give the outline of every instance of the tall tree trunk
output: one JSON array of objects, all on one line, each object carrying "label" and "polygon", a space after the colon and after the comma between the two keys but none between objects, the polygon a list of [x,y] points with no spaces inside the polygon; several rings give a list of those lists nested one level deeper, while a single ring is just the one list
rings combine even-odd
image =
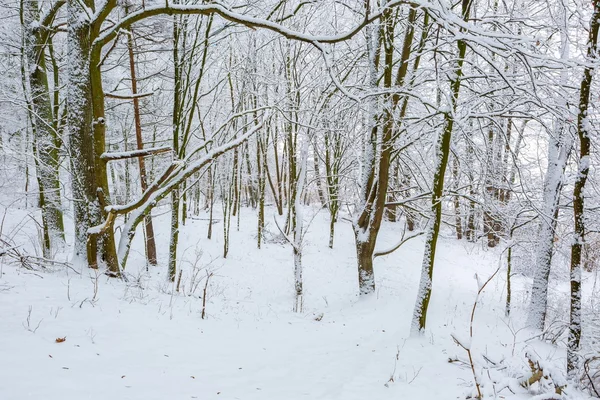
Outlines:
[{"label": "tall tree trunk", "polygon": [[292,216],[293,234],[294,275],[295,293],[294,312],[303,312],[303,277],[302,254],[302,242],[304,231],[304,223],[301,202],[301,198],[306,179],[307,162],[309,141],[310,139],[306,138],[301,149],[300,160],[300,169],[299,174],[294,181],[294,197],[292,200],[294,204]]},{"label": "tall tree trunk", "polygon": [[[465,235],[468,241],[472,242],[476,242],[475,221],[475,193],[476,195],[475,187],[476,183],[474,174],[472,168],[468,168],[466,173],[469,183],[469,196],[467,220],[466,224]],[[466,164],[471,165],[475,161],[473,145],[471,135],[466,138]],[[472,121],[470,125],[471,130],[472,132]]]},{"label": "tall tree trunk", "polygon": [[86,10],[81,6],[92,7],[92,0],[67,0],[67,23],[69,27],[67,35],[68,56],[67,117],[70,150],[72,194],[73,198],[75,232],[74,247],[74,259],[83,259],[87,256],[87,263],[92,268],[97,268],[97,243],[92,240],[88,241],[88,229],[100,223],[102,215],[96,192],[97,186],[95,169],[95,155],[94,142],[90,128],[93,120],[90,69],[91,27],[85,16]]},{"label": "tall tree trunk", "polygon": [[[134,32],[132,28],[127,36],[127,40],[130,70],[131,80],[131,88],[133,97],[134,119],[137,149],[139,150],[143,149],[143,144],[141,118],[139,104],[139,100],[136,96],[138,92],[137,87],[137,82],[134,49]],[[155,265],[157,264],[156,244],[155,244],[153,224],[151,214],[145,217],[145,245],[147,260],[150,264]],[[148,186],[147,181],[147,175],[144,157],[138,157],[138,163],[140,174],[140,181],[142,193],[146,191]]]},{"label": "tall tree trunk", "polygon": [[[364,162],[364,170],[361,179],[361,208],[353,226],[355,237],[357,256],[360,294],[368,294],[375,291],[375,279],[373,265],[373,254],[385,207],[389,178],[389,171],[394,142],[397,137],[397,128],[393,115],[401,98],[400,94],[384,95],[384,107],[381,127],[377,126],[378,117],[375,103],[371,103],[369,134],[363,156]],[[384,88],[391,88],[393,80],[394,52],[394,40],[395,18],[390,10],[386,10],[381,21],[382,26],[381,35],[371,27],[367,27],[367,36],[370,61],[370,84],[373,88],[377,87],[380,52],[380,46],[383,45],[384,53],[384,60],[383,83]],[[408,62],[411,54],[417,10],[412,6],[409,12],[395,85],[403,87],[408,71]],[[403,119],[405,107],[403,107],[399,119]]]},{"label": "tall tree trunk", "polygon": [[[434,171],[431,207],[431,214],[433,221],[430,225],[426,240],[420,280],[411,329],[413,333],[419,333],[425,329],[427,312],[432,290],[432,281],[437,241],[441,224],[444,178],[449,156],[451,139],[454,122],[454,115],[457,109],[458,100],[463,72],[463,66],[467,45],[464,40],[457,40],[458,55],[453,77],[450,83],[451,89],[451,105],[452,111],[445,113],[443,131],[439,137],[436,147],[436,163]],[[468,22],[471,8],[472,0],[462,0],[462,19]]]},{"label": "tall tree trunk", "polygon": [[[560,196],[565,177],[565,171],[572,148],[574,140],[562,117],[555,119],[555,128],[549,137],[548,150],[548,162],[543,191],[543,200],[540,217],[541,224],[538,234],[538,240],[535,257],[536,260],[528,322],[532,328],[542,330],[545,324],[548,292],[548,286],[552,260]],[[567,10],[560,6],[559,14],[561,18],[561,59],[567,62],[569,55],[569,47],[570,43],[567,33]],[[561,87],[567,84],[569,72],[565,67],[561,73],[560,82]],[[566,96],[558,99],[559,106],[567,112]]]},{"label": "tall tree trunk", "polygon": [[[39,203],[42,211],[43,245],[43,255],[48,258],[53,257],[53,250],[64,246],[64,232],[63,215],[61,206],[59,172],[59,151],[61,140],[59,133],[58,110],[55,116],[49,88],[46,64],[46,51],[47,43],[51,40],[49,27],[44,24],[51,24],[54,18],[50,15],[46,17],[47,21],[40,21],[39,5],[37,0],[21,1],[24,47],[28,66],[29,76],[31,121],[33,129],[33,144],[39,193]],[[55,92],[54,101],[58,103],[58,92]],[[59,104],[54,104],[57,111]],[[59,81],[53,84],[58,87]]]},{"label": "tall tree trunk", "polygon": [[[110,194],[108,181],[107,162],[100,157],[105,153],[106,141],[106,129],[105,102],[101,71],[102,48],[98,46],[92,46],[90,52],[89,71],[91,91],[92,126],[94,157],[94,170],[96,185],[94,189],[96,202],[99,206],[97,211],[100,216],[100,222],[108,216],[105,207],[110,204]],[[120,275],[120,271],[115,242],[114,233],[112,229],[106,231],[99,237],[101,246],[101,259],[105,264],[110,275],[115,276]],[[91,25],[90,34],[91,43],[99,36],[101,21],[97,20]],[[93,237],[88,235],[88,241],[91,241]]]},{"label": "tall tree trunk", "polygon": [[453,203],[455,214],[455,229],[456,235],[458,240],[461,240],[463,236],[462,221],[462,214],[461,210],[460,199],[457,192],[460,186],[460,168],[459,161],[457,155],[454,155],[453,160],[453,167],[452,171],[453,177],[453,188],[455,192],[453,195]]},{"label": "tall tree trunk", "polygon": [[313,165],[317,187],[318,196],[321,203],[322,208],[327,208],[327,203],[322,185],[320,169],[317,150],[317,143],[315,138],[313,145]]},{"label": "tall tree trunk", "polygon": [[589,172],[591,143],[590,138],[590,125],[588,113],[593,76],[596,64],[598,47],[598,34],[600,26],[600,0],[592,0],[594,9],[591,20],[588,39],[587,60],[583,78],[581,83],[578,120],[578,135],[580,146],[578,172],[575,182],[573,196],[574,222],[574,236],[571,249],[570,300],[570,317],[567,354],[567,370],[570,377],[574,379],[579,359],[578,354],[582,328],[581,313],[581,302],[582,298],[581,287],[582,265],[582,248],[585,242],[585,195],[584,191]]},{"label": "tall tree trunk", "polygon": [[257,241],[257,246],[260,250],[263,239],[263,234],[265,222],[265,199],[266,163],[268,162],[267,155],[268,143],[266,143],[268,136],[264,139],[262,138],[262,134],[257,135],[257,164],[258,186],[258,194],[259,198],[258,202]]},{"label": "tall tree trunk", "polygon": [[179,189],[175,189],[172,193],[171,198],[171,226],[169,248],[168,271],[168,277],[169,281],[174,282],[177,270],[177,251],[179,232],[179,208],[180,204],[179,197]]},{"label": "tall tree trunk", "polygon": [[[173,52],[174,74],[174,93],[172,119],[172,142],[174,154],[179,158],[180,152],[179,138],[182,124],[182,96],[182,71],[183,69],[180,57],[180,47],[183,42],[183,52],[185,52],[185,41],[186,29],[180,25],[177,15],[173,17]],[[171,194],[171,224],[169,248],[168,269],[168,278],[172,283],[176,277],[177,263],[177,251],[179,232],[179,189],[175,189]]]},{"label": "tall tree trunk", "polygon": [[[339,210],[339,204],[340,174],[339,174],[342,156],[342,138],[337,134],[332,132],[325,135],[325,160],[326,178],[328,199],[327,204],[330,215],[330,227],[329,248],[333,248],[335,233],[335,225],[337,221],[337,217]],[[332,135],[333,144],[330,139]]]}]

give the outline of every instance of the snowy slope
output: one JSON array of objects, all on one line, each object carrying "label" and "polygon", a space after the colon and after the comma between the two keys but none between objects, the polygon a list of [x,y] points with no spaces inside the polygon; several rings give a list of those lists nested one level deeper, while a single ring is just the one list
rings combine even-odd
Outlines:
[{"label": "snowy slope", "polygon": [[[188,220],[180,235],[179,253],[184,271],[179,294],[165,281],[168,240],[168,214],[157,217],[160,265],[145,272],[140,234],[136,239],[128,268],[129,283],[112,279],[83,268],[80,275],[68,270],[33,273],[4,262],[0,284],[0,400],[37,399],[261,399],[278,400],[309,399],[461,399],[475,393],[471,368],[448,358],[466,360],[466,352],[455,344],[450,334],[468,338],[470,313],[477,289],[475,272],[484,280],[499,267],[500,252],[484,251],[480,246],[443,237],[439,244],[427,332],[421,337],[409,337],[410,319],[414,304],[423,248],[422,237],[413,240],[391,255],[376,259],[377,293],[370,298],[359,300],[352,231],[348,222],[339,222],[334,249],[328,249],[328,221],[325,213],[316,217],[309,228],[304,249],[305,287],[304,314],[291,313],[293,302],[293,262],[290,244],[271,242],[256,250],[255,213],[243,209],[239,232],[232,219],[231,248],[227,259],[222,259],[222,223],[215,223],[212,240],[206,240],[207,219]],[[518,285],[513,302],[515,309],[511,319],[504,318],[505,274],[503,268],[484,291],[475,316],[474,337],[470,344],[482,382],[525,376],[529,368],[523,354],[534,351],[542,362],[555,367],[564,364],[564,351],[530,340],[532,333],[521,328],[527,292]],[[401,235],[402,223],[387,223],[383,228],[378,247],[385,248],[394,244]],[[496,398],[530,399],[537,388],[528,391],[512,382],[513,393],[505,388]],[[201,318],[206,271],[214,273],[207,286],[206,319]],[[481,355],[499,364],[505,358],[503,372],[483,370],[491,365]],[[7,218],[5,231],[19,224],[19,217]],[[488,382],[481,391],[494,399],[494,387]],[[33,227],[20,228],[21,236],[33,235]],[[573,391],[568,398],[585,398]],[[270,217],[269,231],[277,231]],[[67,338],[58,344],[56,338]]]}]

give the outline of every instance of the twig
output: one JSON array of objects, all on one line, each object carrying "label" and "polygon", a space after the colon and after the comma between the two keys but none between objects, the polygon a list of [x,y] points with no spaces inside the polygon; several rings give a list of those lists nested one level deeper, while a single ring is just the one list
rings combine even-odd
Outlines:
[{"label": "twig", "polygon": [[207,290],[209,282],[209,279],[213,276],[213,272],[209,273],[207,271],[207,274],[205,284],[203,291],[203,297],[202,306],[201,319],[205,319],[205,318],[206,312],[205,314],[206,306]]},{"label": "twig", "polygon": [[600,360],[600,357],[593,357],[588,359],[587,359],[584,364],[584,370],[589,381],[592,389],[596,395],[596,396],[600,398],[600,394],[596,387],[592,378],[589,373],[589,363],[596,360]]}]

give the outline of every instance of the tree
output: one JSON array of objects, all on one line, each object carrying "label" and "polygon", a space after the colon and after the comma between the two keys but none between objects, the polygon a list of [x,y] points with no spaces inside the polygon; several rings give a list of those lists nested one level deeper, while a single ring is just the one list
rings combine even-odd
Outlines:
[{"label": "tree", "polygon": [[[543,330],[545,322],[548,292],[548,282],[551,268],[556,229],[558,217],[560,195],[565,182],[565,171],[573,145],[574,138],[567,122],[570,118],[567,101],[568,94],[561,92],[568,82],[568,68],[565,64],[560,74],[558,99],[557,103],[559,114],[554,123],[554,129],[548,137],[548,164],[543,189],[543,201],[540,212],[541,225],[538,235],[538,243],[536,251],[536,266],[532,290],[531,302],[529,314],[529,324],[536,329]],[[567,19],[568,7],[564,3],[559,5],[559,13],[560,19],[558,23],[561,35],[560,51],[561,61],[566,62],[569,56],[569,42]]]},{"label": "tree", "polygon": [[59,95],[58,68],[53,61],[54,89],[52,93],[49,84],[46,60],[48,48],[52,57],[52,24],[58,12],[66,1],[58,0],[52,4],[50,9],[41,16],[38,2],[35,0],[21,1],[21,21],[23,33],[23,51],[25,55],[27,76],[22,77],[29,85],[28,106],[33,133],[33,143],[39,193],[39,204],[42,211],[43,253],[46,258],[53,258],[53,250],[64,246],[64,232],[63,215],[61,205],[59,172],[60,168],[59,153],[62,142],[62,130],[63,126],[62,115],[63,111],[59,103]]},{"label": "tree", "polygon": [[[92,267],[97,267],[97,239],[101,238],[102,249],[101,257],[113,274],[119,274],[113,231],[91,228],[99,225],[101,220],[108,218],[107,208],[110,202],[106,165],[102,158],[105,151],[106,121],[101,69],[103,47],[116,38],[121,29],[127,29],[135,23],[157,15],[217,15],[233,23],[272,31],[288,39],[311,44],[323,52],[322,45],[340,42],[350,39],[371,22],[377,19],[391,7],[391,3],[383,10],[368,15],[355,27],[346,33],[329,37],[318,37],[295,32],[277,23],[236,13],[217,3],[188,6],[169,4],[143,8],[130,14],[102,31],[102,25],[117,6],[117,0],[109,0],[97,8],[93,0],[77,1],[67,0],[68,20],[69,65],[68,124],[71,135],[70,146],[72,157],[73,193],[76,199],[75,211],[76,239],[75,256],[82,256],[84,251],[81,243],[86,243],[87,262]],[[89,146],[91,137],[94,146]]]},{"label": "tree", "polygon": [[593,12],[590,21],[587,43],[586,63],[580,88],[580,96],[577,120],[577,131],[580,147],[578,167],[574,187],[573,196],[574,237],[571,247],[570,280],[570,316],[568,340],[567,365],[567,372],[573,378],[578,364],[578,351],[580,342],[582,321],[581,306],[582,248],[585,242],[585,195],[584,191],[588,177],[590,165],[591,135],[591,125],[588,113],[590,102],[590,96],[597,57],[598,47],[598,36],[600,28],[600,0],[592,0]]},{"label": "tree", "polygon": [[[455,117],[457,111],[464,61],[468,43],[460,38],[457,42],[458,54],[455,66],[451,76],[450,85],[451,89],[449,109],[443,113],[444,117],[443,131],[439,136],[435,152],[435,162],[431,201],[431,215],[432,221],[427,234],[418,293],[411,328],[414,333],[425,330],[428,305],[431,297],[433,272],[437,242],[439,234],[442,214],[442,207],[445,173],[450,151],[450,146]],[[462,18],[465,22],[469,22],[472,0],[462,0]]]},{"label": "tree", "polygon": [[[404,41],[395,79],[393,69],[396,64],[394,60],[395,46],[394,41],[397,16],[390,7],[384,11],[380,28],[370,27],[366,34],[369,63],[369,84],[373,90],[378,86],[381,51],[383,47],[383,83],[384,93],[382,101],[383,110],[377,111],[377,101],[372,100],[369,109],[369,127],[364,147],[363,162],[363,172],[360,180],[361,190],[357,216],[353,224],[356,245],[360,294],[368,294],[375,291],[375,279],[373,265],[373,255],[385,208],[389,179],[390,164],[395,142],[399,136],[394,118],[397,107],[403,96],[398,93],[391,94],[391,86],[403,87],[408,71],[408,65],[411,54],[417,11],[415,7],[411,7],[404,35]],[[398,119],[402,121],[403,114]]]}]

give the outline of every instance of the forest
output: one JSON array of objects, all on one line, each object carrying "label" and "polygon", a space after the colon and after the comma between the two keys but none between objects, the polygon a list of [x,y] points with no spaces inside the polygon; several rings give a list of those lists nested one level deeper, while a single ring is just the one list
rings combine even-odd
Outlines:
[{"label": "forest", "polygon": [[341,399],[489,399],[576,400],[600,397],[600,174],[599,78],[600,0],[48,0],[0,0],[0,398],[5,399]]}]

